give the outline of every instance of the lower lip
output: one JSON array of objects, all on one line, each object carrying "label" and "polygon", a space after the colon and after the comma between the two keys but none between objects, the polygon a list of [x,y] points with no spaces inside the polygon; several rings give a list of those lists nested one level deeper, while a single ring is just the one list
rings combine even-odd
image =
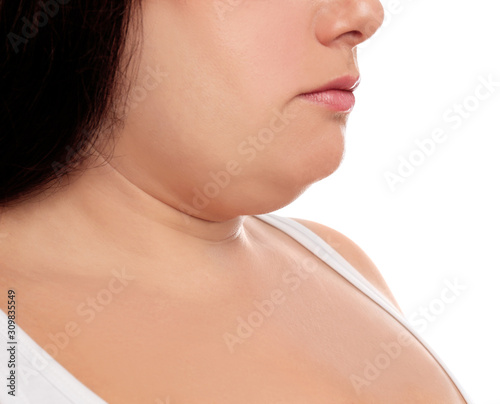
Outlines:
[{"label": "lower lip", "polygon": [[353,109],[355,102],[355,98],[354,94],[350,91],[342,90],[330,90],[314,93],[301,94],[300,97],[301,97],[315,103],[323,105],[328,109],[333,111],[340,112],[349,112]]}]

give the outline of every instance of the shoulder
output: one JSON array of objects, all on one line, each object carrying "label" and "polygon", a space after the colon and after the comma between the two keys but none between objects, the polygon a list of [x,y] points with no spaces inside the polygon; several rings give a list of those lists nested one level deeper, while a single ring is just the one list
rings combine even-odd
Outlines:
[{"label": "shoulder", "polygon": [[306,227],[318,235],[341,255],[386,297],[394,304],[398,311],[402,313],[402,311],[394,297],[391,291],[382,275],[371,259],[367,255],[359,246],[346,236],[339,232],[329,227],[316,222],[297,218],[290,218]]}]

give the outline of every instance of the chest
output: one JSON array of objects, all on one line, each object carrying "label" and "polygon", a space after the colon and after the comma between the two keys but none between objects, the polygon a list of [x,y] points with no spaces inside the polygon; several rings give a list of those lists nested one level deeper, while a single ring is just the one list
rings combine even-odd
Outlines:
[{"label": "chest", "polygon": [[286,265],[264,268],[259,278],[249,277],[237,285],[225,286],[213,293],[218,286],[207,279],[200,283],[197,291],[179,289],[177,294],[151,291],[117,281],[99,289],[86,289],[86,293],[75,292],[73,298],[67,295],[68,310],[58,318],[49,319],[50,307],[39,314],[35,305],[20,326],[43,347],[54,343],[53,336],[64,332],[69,320],[77,325],[66,344],[55,351],[55,359],[84,384],[109,403],[148,403],[161,404],[192,403],[246,403],[294,404],[395,403],[458,404],[463,402],[447,375],[422,345],[396,320],[324,263],[316,259],[314,265]]}]

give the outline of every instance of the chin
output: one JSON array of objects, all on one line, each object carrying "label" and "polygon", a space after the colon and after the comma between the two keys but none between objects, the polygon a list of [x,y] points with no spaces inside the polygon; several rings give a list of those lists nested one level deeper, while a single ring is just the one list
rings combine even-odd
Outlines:
[{"label": "chin", "polygon": [[281,152],[278,158],[271,160],[274,164],[258,170],[247,177],[243,176],[239,177],[226,191],[221,193],[220,198],[213,199],[205,211],[201,212],[200,217],[218,221],[231,219],[239,215],[248,215],[263,214],[275,211],[288,205],[294,201],[314,183],[329,176],[337,170],[343,159],[344,152],[343,141],[340,140],[308,151],[297,156],[297,151],[290,153],[285,157]]},{"label": "chin", "polygon": [[345,149],[343,139],[330,145],[325,145],[316,153],[312,154],[306,158],[301,170],[298,170],[299,165],[295,165],[294,170],[302,172],[298,173],[302,178],[298,181],[311,184],[327,177],[334,173],[339,167],[342,161],[343,161]]},{"label": "chin", "polygon": [[300,183],[297,178],[289,178],[276,177],[259,182],[257,179],[246,185],[240,188],[240,184],[236,185],[231,194],[221,199],[214,199],[210,206],[199,214],[198,217],[215,221],[222,221],[231,219],[241,215],[255,215],[269,213],[282,208],[288,205],[298,198],[312,183]]},{"label": "chin", "polygon": [[323,156],[317,159],[313,162],[302,166],[297,164],[289,168],[289,172],[280,172],[281,179],[274,181],[273,186],[268,188],[270,190],[267,194],[266,201],[269,205],[270,211],[279,209],[291,203],[307,190],[310,186],[334,173],[340,165],[343,159],[343,149],[340,153],[335,152],[328,156]]}]

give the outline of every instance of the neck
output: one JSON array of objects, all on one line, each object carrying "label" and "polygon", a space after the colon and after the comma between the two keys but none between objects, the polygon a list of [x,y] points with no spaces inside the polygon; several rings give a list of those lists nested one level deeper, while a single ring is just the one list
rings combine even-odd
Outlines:
[{"label": "neck", "polygon": [[36,198],[38,209],[42,209],[51,217],[80,229],[90,225],[93,230],[98,229],[106,240],[110,240],[121,248],[131,248],[146,253],[156,248],[164,250],[167,242],[174,240],[202,247],[247,245],[247,234],[244,223],[247,216],[239,216],[223,221],[212,221],[191,215],[179,209],[183,202],[173,195],[168,201],[158,199],[145,190],[146,186],[142,186],[132,179],[128,178],[99,156],[96,161],[103,164],[92,164],[90,168],[85,167],[83,171],[70,174],[66,179],[65,185],[45,198]]}]

